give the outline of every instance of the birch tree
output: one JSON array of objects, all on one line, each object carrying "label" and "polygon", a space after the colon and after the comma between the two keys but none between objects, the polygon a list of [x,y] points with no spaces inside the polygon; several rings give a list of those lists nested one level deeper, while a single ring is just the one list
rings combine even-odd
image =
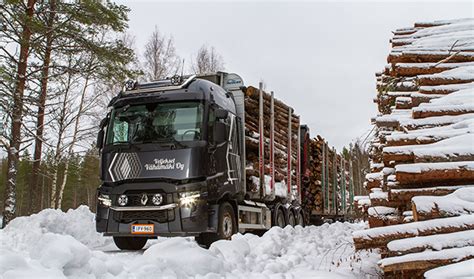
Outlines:
[{"label": "birch tree", "polygon": [[197,74],[210,73],[224,70],[224,61],[221,55],[217,52],[213,46],[209,47],[207,45],[203,45],[198,51],[192,62],[192,71]]},{"label": "birch tree", "polygon": [[160,33],[156,26],[155,29],[145,45],[145,49],[143,57],[144,61],[144,70],[145,78],[149,81],[162,79],[174,75],[178,73],[181,65],[179,56],[176,54],[176,50],[174,44],[173,36],[165,36]]}]

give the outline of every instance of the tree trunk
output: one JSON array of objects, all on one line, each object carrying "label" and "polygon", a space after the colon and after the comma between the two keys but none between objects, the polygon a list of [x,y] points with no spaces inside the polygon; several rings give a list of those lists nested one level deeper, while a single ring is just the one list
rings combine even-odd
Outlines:
[{"label": "tree trunk", "polygon": [[9,144],[7,161],[7,180],[5,192],[5,197],[2,227],[7,224],[14,218],[16,210],[16,184],[21,136],[21,130],[23,107],[23,96],[25,88],[26,80],[27,61],[29,53],[31,32],[30,26],[30,21],[33,16],[35,0],[28,0],[27,4],[26,15],[23,25],[20,44],[20,53],[17,71],[17,83],[13,95],[12,119],[10,140]]},{"label": "tree trunk", "polygon": [[61,157],[61,151],[62,139],[64,131],[66,127],[66,107],[70,88],[71,82],[71,74],[68,74],[68,79],[67,84],[68,84],[65,91],[61,109],[61,113],[59,119],[58,118],[59,128],[58,141],[57,141],[54,159],[54,164],[52,176],[52,181],[50,197],[50,208],[56,208],[57,204],[57,192],[58,174],[59,176],[58,170],[59,164]]},{"label": "tree trunk", "polygon": [[43,196],[39,186],[38,180],[42,154],[42,149],[44,125],[45,106],[47,95],[47,88],[49,76],[49,67],[52,49],[53,36],[52,32],[56,8],[55,0],[50,0],[50,11],[47,26],[48,24],[48,32],[46,36],[46,47],[44,56],[41,83],[41,88],[39,97],[37,121],[34,153],[30,187],[29,202],[29,207],[28,209],[29,213],[35,213],[41,208],[40,199]]},{"label": "tree trunk", "polygon": [[86,92],[88,85],[89,80],[89,76],[87,76],[85,80],[85,83],[82,91],[81,96],[80,102],[77,115],[75,121],[74,131],[73,133],[72,140],[68,149],[68,152],[65,163],[65,167],[63,175],[63,178],[58,197],[57,208],[61,209],[64,190],[67,182],[69,166],[69,159],[73,156],[74,146],[77,140],[77,138],[79,127],[80,118],[83,112],[83,109]]}]

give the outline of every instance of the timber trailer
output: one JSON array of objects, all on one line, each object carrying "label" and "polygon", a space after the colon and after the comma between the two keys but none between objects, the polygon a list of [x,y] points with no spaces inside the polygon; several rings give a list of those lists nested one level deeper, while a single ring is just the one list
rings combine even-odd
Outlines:
[{"label": "timber trailer", "polygon": [[[259,137],[259,166],[260,177],[265,177],[264,152],[270,152],[270,170],[268,183],[261,179],[259,191],[249,193],[246,184],[246,164],[244,87],[243,80],[236,74],[219,72],[206,75],[185,77],[179,76],[164,80],[145,83],[127,82],[122,91],[111,100],[106,117],[101,122],[97,142],[101,154],[100,183],[97,193],[96,230],[107,236],[112,236],[118,248],[128,250],[138,250],[143,248],[148,239],[160,236],[194,236],[200,245],[207,246],[219,239],[230,239],[234,233],[252,232],[261,233],[273,226],[305,225],[306,218],[301,206],[301,180],[300,149],[302,141],[298,137],[296,170],[289,161],[284,193],[275,190],[273,153],[274,121],[275,114],[272,93],[270,138]],[[264,134],[262,90],[260,85],[259,127],[260,135]],[[289,144],[287,160],[295,159]],[[292,126],[289,118],[287,134],[292,135]],[[269,145],[269,151],[264,148],[265,144]],[[291,144],[291,135],[287,141]],[[288,116],[292,115],[291,107]],[[295,133],[300,137],[299,130]]]}]

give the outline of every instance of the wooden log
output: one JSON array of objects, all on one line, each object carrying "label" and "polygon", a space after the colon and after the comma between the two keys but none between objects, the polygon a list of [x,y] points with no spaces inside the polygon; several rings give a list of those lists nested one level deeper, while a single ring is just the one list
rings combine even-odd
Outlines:
[{"label": "wooden log", "polygon": [[462,261],[474,258],[474,246],[467,246],[467,247],[444,249],[440,251],[427,251],[395,257],[386,258],[379,261],[379,265],[384,272],[384,278],[423,278],[424,273],[429,270],[437,267]]},{"label": "wooden log", "polygon": [[462,161],[460,162],[432,163],[421,163],[401,165],[396,165],[396,180],[402,185],[419,184],[425,186],[434,185],[432,184],[438,185],[443,183],[447,185],[474,183],[474,163],[470,161]]},{"label": "wooden log", "polygon": [[[387,59],[388,63],[436,63],[451,56],[453,54],[448,51],[432,51],[411,51],[402,53],[398,52],[394,52],[390,53]],[[460,52],[449,60],[451,62],[474,62],[474,53],[470,52]]]},{"label": "wooden log", "polygon": [[465,105],[461,106],[439,107],[431,109],[427,108],[413,108],[412,113],[412,117],[415,119],[431,117],[437,116],[452,115],[452,116],[470,113],[474,113],[474,106],[468,106]]},{"label": "wooden log", "polygon": [[470,214],[474,214],[474,202],[470,198],[474,196],[474,188],[470,187],[458,189],[454,192],[445,196],[417,196],[412,198],[412,206],[413,216],[416,221],[428,220],[430,219],[448,217]]},{"label": "wooden log", "polygon": [[439,85],[456,84],[460,84],[474,82],[474,77],[456,78],[450,78],[436,77],[422,76],[418,78],[418,85],[421,86],[434,86]]},{"label": "wooden log", "polygon": [[390,189],[388,192],[388,200],[396,202],[411,202],[411,199],[416,196],[443,196],[451,193],[460,188],[465,187],[470,187],[474,186],[474,185],[464,185],[460,186],[459,185],[455,186],[442,186],[427,188],[402,189]]},{"label": "wooden log", "polygon": [[438,73],[455,68],[457,65],[453,63],[444,63],[440,64],[434,63],[421,64],[417,63],[404,63],[402,64],[392,64],[392,67],[390,73],[391,76],[399,77],[400,76],[407,77],[411,77],[419,75],[428,74],[433,74]]},{"label": "wooden log", "polygon": [[405,154],[393,153],[387,152],[383,152],[383,159],[384,165],[390,165],[392,161],[393,162],[396,164],[405,163],[413,163],[415,159],[413,154],[411,153]]},{"label": "wooden log", "polygon": [[474,246],[474,230],[467,230],[458,232],[444,234],[440,234],[425,236],[420,236],[413,238],[409,238],[396,240],[392,241],[387,244],[387,257],[399,256],[411,253],[416,253],[421,252],[428,249],[433,250],[437,250],[453,248],[465,246]]},{"label": "wooden log", "polygon": [[388,242],[398,239],[419,236],[423,236],[444,233],[448,233],[460,231],[470,230],[474,229],[474,215],[464,215],[466,216],[451,217],[411,223],[397,225],[386,227],[376,228],[359,231],[355,231],[353,234],[354,244],[356,249],[384,248]]}]

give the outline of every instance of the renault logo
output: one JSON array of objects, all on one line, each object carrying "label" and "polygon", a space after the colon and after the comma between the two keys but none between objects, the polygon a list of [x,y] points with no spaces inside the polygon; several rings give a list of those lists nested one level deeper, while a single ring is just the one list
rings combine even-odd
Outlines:
[{"label": "renault logo", "polygon": [[141,203],[142,205],[146,205],[148,200],[148,198],[146,194],[144,194],[146,193],[142,194],[141,199]]}]

